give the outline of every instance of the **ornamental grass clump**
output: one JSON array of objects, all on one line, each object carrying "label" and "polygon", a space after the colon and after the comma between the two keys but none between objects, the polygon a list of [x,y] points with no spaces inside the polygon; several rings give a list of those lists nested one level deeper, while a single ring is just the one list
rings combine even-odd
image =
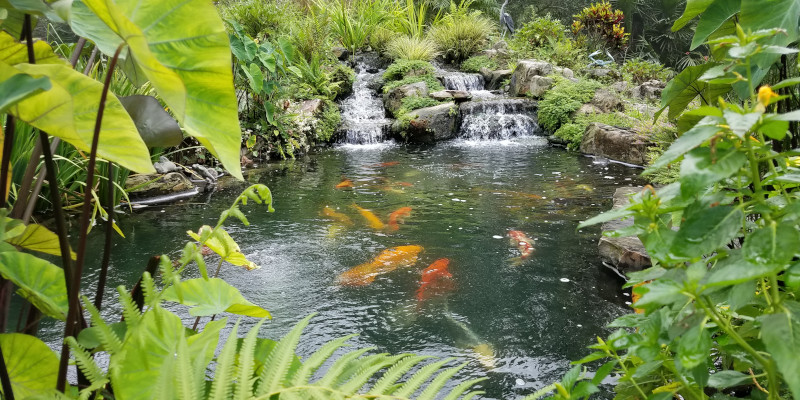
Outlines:
[{"label": "ornamental grass clump", "polygon": [[402,36],[388,42],[384,54],[395,60],[414,60],[429,61],[436,57],[439,53],[436,43],[427,38],[421,38]]},{"label": "ornamental grass clump", "polygon": [[480,12],[472,10],[451,4],[451,13],[444,16],[429,30],[428,35],[438,46],[446,60],[452,62],[460,62],[468,58],[475,53],[485,48],[488,42],[488,37],[497,30],[495,24]]}]

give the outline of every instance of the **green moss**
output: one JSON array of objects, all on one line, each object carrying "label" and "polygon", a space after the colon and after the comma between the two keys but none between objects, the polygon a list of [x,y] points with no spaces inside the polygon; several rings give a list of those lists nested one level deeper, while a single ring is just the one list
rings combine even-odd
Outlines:
[{"label": "green moss", "polygon": [[588,125],[571,122],[560,125],[562,126],[553,134],[557,137],[567,142],[567,148],[571,150],[577,150],[581,141],[585,130]]},{"label": "green moss", "polygon": [[577,82],[573,82],[564,78],[555,76],[556,85],[544,95],[543,99],[539,102],[538,117],[540,125],[546,130],[550,132],[554,132],[563,124],[570,122],[571,114],[579,109],[581,105],[591,100],[596,90],[602,86],[597,81],[583,79]]},{"label": "green moss", "polygon": [[424,75],[422,76],[411,76],[398,81],[387,82],[383,88],[384,92],[387,93],[393,89],[403,85],[415,83],[420,82],[424,82],[427,84],[429,92],[444,90],[444,88],[439,80],[435,76],[431,75]]},{"label": "green moss", "polygon": [[341,123],[341,113],[337,105],[333,101],[327,100],[325,102],[325,106],[321,115],[320,116],[316,132],[316,140],[322,142],[326,142],[331,139]]},{"label": "green moss", "polygon": [[398,110],[396,114],[401,115],[406,114],[412,111],[417,109],[435,106],[441,104],[441,102],[429,97],[410,96],[402,99],[401,102],[402,106]]},{"label": "green moss", "polygon": [[461,69],[462,71],[475,73],[480,72],[482,68],[487,68],[491,70],[496,70],[498,66],[495,60],[487,56],[474,56],[464,61],[461,65]]},{"label": "green moss", "polygon": [[401,80],[409,76],[434,75],[435,69],[432,64],[426,61],[418,60],[397,60],[388,67],[383,76],[384,80],[388,82]]},{"label": "green moss", "polygon": [[352,90],[356,75],[354,71],[346,65],[339,63],[334,63],[333,70],[330,74],[330,82],[338,84],[334,92],[334,98],[338,99],[346,96],[353,92]]}]

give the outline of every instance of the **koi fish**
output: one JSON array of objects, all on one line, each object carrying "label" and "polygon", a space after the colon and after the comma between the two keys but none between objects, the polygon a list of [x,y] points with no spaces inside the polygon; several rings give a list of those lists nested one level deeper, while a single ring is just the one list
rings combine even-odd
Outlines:
[{"label": "koi fish", "polygon": [[404,223],[404,218],[409,216],[412,209],[411,207],[401,207],[395,211],[390,214],[388,221],[389,230],[393,231],[397,231],[399,228],[399,223]]},{"label": "koi fish", "polygon": [[384,250],[377,256],[370,261],[352,268],[338,276],[337,281],[338,285],[353,286],[363,286],[372,283],[378,275],[387,273],[399,268],[409,267],[416,263],[419,253],[424,249],[420,246],[414,245],[408,245],[406,246],[400,246]]},{"label": "koi fish", "polygon": [[631,289],[632,302],[632,306],[634,306],[634,308],[635,313],[639,314],[643,314],[644,310],[635,307],[636,302],[642,297],[636,290],[637,288],[645,285],[646,284],[652,282],[650,281],[644,281],[633,286],[632,291]]},{"label": "koi fish", "polygon": [[398,161],[392,161],[388,162],[380,163],[372,165],[374,167],[386,167],[398,165],[401,163]]},{"label": "koi fish", "polygon": [[534,252],[533,241],[523,232],[515,230],[510,230],[508,234],[511,240],[511,244],[516,245],[521,254],[520,256],[520,260],[523,260],[527,258]]},{"label": "koi fish", "polygon": [[475,354],[478,361],[481,364],[486,368],[490,370],[496,368],[496,361],[493,348],[489,343],[482,343],[473,347],[472,350]]},{"label": "koi fish", "polygon": [[371,228],[378,230],[384,229],[385,225],[374,213],[355,204],[352,204],[366,220]]},{"label": "koi fish", "polygon": [[353,182],[349,179],[345,179],[334,187],[337,189],[351,188],[355,187],[354,186]]},{"label": "koi fish", "polygon": [[346,215],[338,212],[328,206],[325,206],[322,211],[322,215],[330,218],[345,225],[352,226],[353,224],[352,220]]},{"label": "koi fish", "polygon": [[412,183],[400,181],[395,183],[399,186],[406,187],[410,187],[414,185]]},{"label": "koi fish", "polygon": [[452,275],[448,269],[450,260],[446,258],[440,258],[434,262],[422,272],[420,284],[416,294],[418,302],[423,302],[447,292],[453,288]]}]

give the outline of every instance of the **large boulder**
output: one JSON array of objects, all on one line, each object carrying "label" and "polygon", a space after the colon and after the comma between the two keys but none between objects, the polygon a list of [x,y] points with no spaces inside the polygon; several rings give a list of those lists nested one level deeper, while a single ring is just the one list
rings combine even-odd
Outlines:
[{"label": "large boulder", "polygon": [[521,60],[518,64],[511,77],[509,91],[510,96],[514,97],[527,95],[531,90],[532,81],[537,80],[536,87],[539,87],[544,82],[539,79],[535,79],[535,77],[543,78],[553,72],[553,68],[551,64],[543,61],[533,60]]},{"label": "large boulder", "polygon": [[457,131],[458,109],[454,103],[446,103],[439,105],[415,110],[407,114],[412,118],[405,127],[400,121],[396,121],[392,126],[392,130],[396,133],[405,132],[405,137],[409,142],[418,143],[434,143],[440,141],[452,139],[456,137]]},{"label": "large boulder", "polygon": [[441,101],[455,101],[458,103],[471,100],[472,96],[469,91],[453,90],[443,90],[430,93],[430,97],[436,100]]},{"label": "large boulder", "polygon": [[591,123],[585,130],[580,147],[580,151],[587,154],[596,155],[615,160],[631,164],[640,165],[645,165],[647,161],[646,155],[647,149],[651,144],[647,139],[634,131],[628,129],[620,128],[599,123]]},{"label": "large boulder", "polygon": [[175,172],[171,172],[164,175],[154,174],[138,174],[129,176],[126,181],[125,185],[132,198],[140,198],[158,196],[176,193],[194,189],[195,187],[186,176],[181,173]]},{"label": "large boulder", "polygon": [[384,105],[386,110],[393,115],[402,107],[402,99],[413,96],[420,97],[428,97],[428,88],[426,82],[418,82],[411,84],[403,85],[393,89],[384,95]]},{"label": "large boulder", "polygon": [[[600,239],[598,245],[601,259],[609,264],[619,272],[623,274],[644,269],[651,265],[651,260],[642,242],[636,236],[624,237],[608,237],[604,235]],[[629,202],[629,196],[633,194],[638,193],[644,189],[641,187],[623,187],[617,189],[613,196],[613,205],[612,209],[616,209],[627,206]],[[603,223],[602,228],[603,232],[616,230],[628,227],[633,224],[633,219],[624,220],[618,219]]]},{"label": "large boulder", "polygon": [[602,112],[607,113],[615,111],[624,111],[624,104],[622,100],[614,91],[606,89],[600,89],[595,94],[590,103]]},{"label": "large boulder", "polygon": [[633,88],[631,92],[632,97],[637,100],[658,101],[661,97],[662,92],[666,85],[664,82],[657,80],[651,80],[644,83]]}]

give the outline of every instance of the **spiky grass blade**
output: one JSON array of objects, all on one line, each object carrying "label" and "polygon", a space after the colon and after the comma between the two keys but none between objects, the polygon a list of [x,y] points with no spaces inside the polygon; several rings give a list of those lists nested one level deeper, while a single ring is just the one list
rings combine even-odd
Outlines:
[{"label": "spiky grass blade", "polygon": [[121,340],[105,322],[100,315],[99,311],[87,297],[83,296],[83,301],[85,309],[90,313],[92,325],[98,330],[100,342],[110,354],[117,354],[122,351],[122,344]]},{"label": "spiky grass blade", "polygon": [[390,388],[404,375],[415,366],[425,359],[432,358],[429,356],[408,356],[390,368],[376,383],[367,394],[374,395],[378,395],[388,393]]},{"label": "spiky grass blade", "polygon": [[239,367],[238,371],[237,384],[234,389],[234,399],[239,400],[244,400],[250,398],[253,393],[253,387],[255,382],[253,378],[254,372],[254,354],[257,341],[256,341],[258,333],[265,319],[262,319],[249,331],[245,338],[242,346],[239,352]]},{"label": "spiky grass blade", "polygon": [[393,395],[400,397],[409,397],[438,370],[447,363],[453,360],[453,358],[447,358],[440,361],[426,365],[419,370],[402,386]]},{"label": "spiky grass blade", "polygon": [[315,314],[311,314],[299,322],[295,326],[288,334],[281,339],[272,351],[266,361],[260,377],[257,394],[262,395],[273,392],[281,387],[286,377],[287,372],[294,356],[296,347],[303,330],[308,324],[310,320]]},{"label": "spiky grass blade", "polygon": [[467,364],[465,363],[456,367],[450,368],[443,371],[438,374],[434,379],[424,390],[417,399],[420,400],[434,400],[437,394],[452,377]]},{"label": "spiky grass blade", "polygon": [[[457,400],[462,394],[468,390],[473,386],[478,383],[488,379],[489,378],[483,377],[485,378],[478,378],[463,382],[456,386],[443,400]],[[482,392],[473,392],[476,393],[484,393]],[[471,395],[472,392],[467,395]]]},{"label": "spiky grass blade", "polygon": [[232,385],[236,370],[235,363],[236,348],[238,337],[237,337],[239,322],[237,320],[229,337],[217,359],[217,363],[209,397],[211,399],[227,400],[231,397]]},{"label": "spiky grass blade", "polygon": [[374,350],[374,348],[365,348],[363,349],[355,350],[346,354],[339,358],[329,370],[325,374],[321,379],[314,383],[315,385],[323,387],[331,387],[342,380],[342,376],[352,362],[368,351]]},{"label": "spiky grass blade", "polygon": [[293,377],[292,384],[295,385],[302,385],[308,382],[315,371],[320,368],[322,364],[330,358],[336,350],[344,346],[346,341],[356,336],[356,334],[353,334],[329,341],[307,359]]},{"label": "spiky grass blade", "polygon": [[350,395],[357,393],[367,382],[381,370],[394,364],[401,360],[405,355],[390,356],[387,354],[383,355],[376,355],[375,359],[361,367],[357,373],[345,383],[339,386],[340,391]]}]

